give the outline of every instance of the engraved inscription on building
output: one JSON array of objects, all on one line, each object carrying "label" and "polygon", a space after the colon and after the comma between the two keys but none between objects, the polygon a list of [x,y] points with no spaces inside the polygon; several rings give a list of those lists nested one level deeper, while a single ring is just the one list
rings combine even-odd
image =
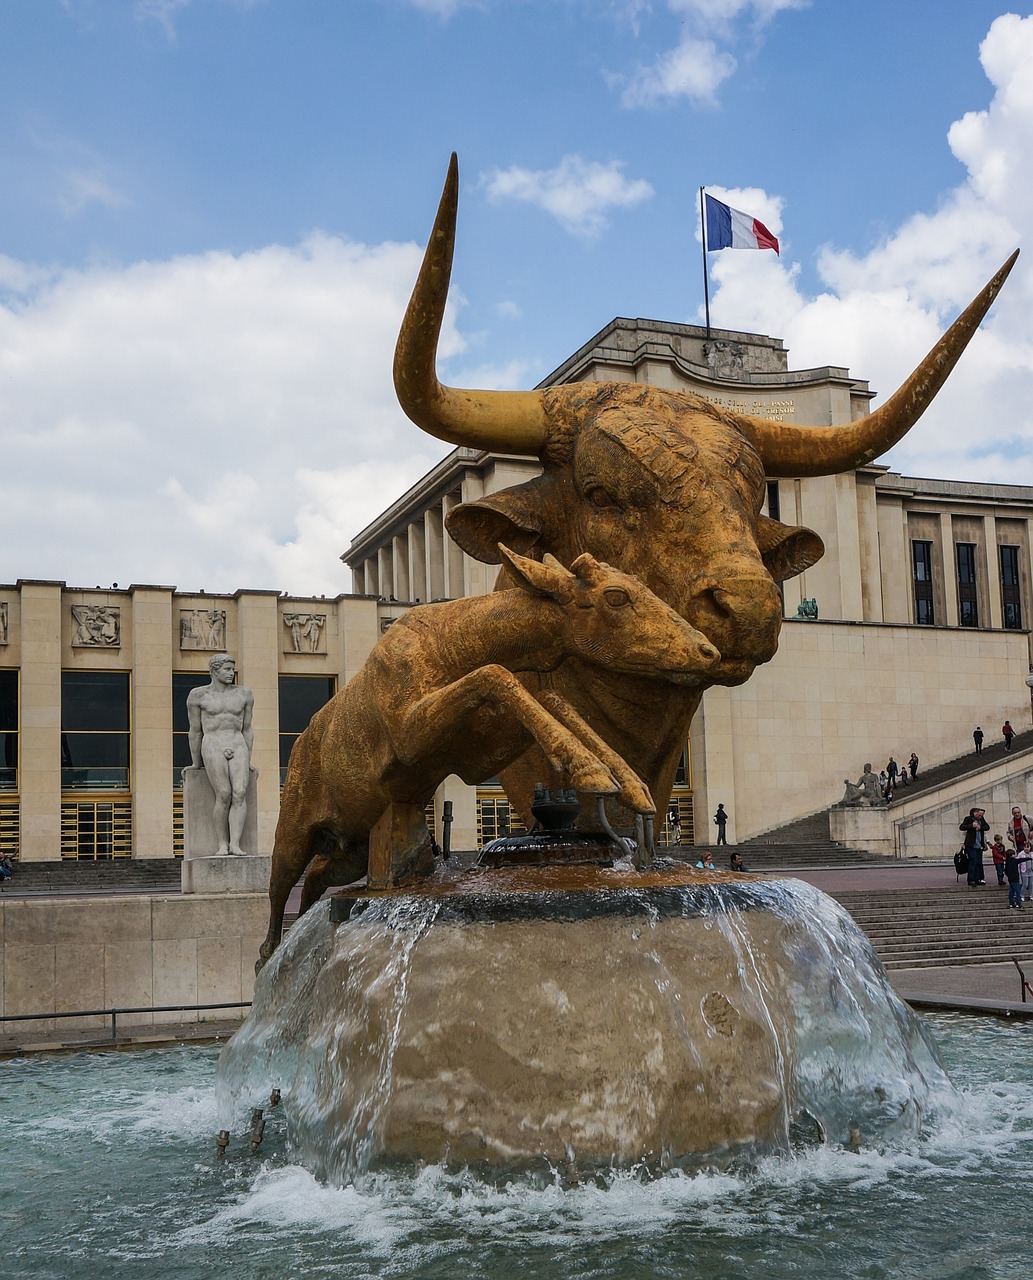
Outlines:
[{"label": "engraved inscription on building", "polygon": [[8,628],[9,606],[7,601],[0,601],[0,645],[6,645],[8,642]]},{"label": "engraved inscription on building", "polygon": [[93,647],[116,648],[120,647],[120,608],[114,606],[78,604],[70,606],[74,626],[72,643],[74,647]]},{"label": "engraved inscription on building", "polygon": [[783,421],[796,414],[795,402],[793,398],[772,399],[723,397],[701,393],[701,397],[716,406],[733,412],[776,421]]},{"label": "engraved inscription on building", "polygon": [[180,650],[222,651],[226,650],[226,611],[218,609],[209,610],[193,609],[180,611]]},{"label": "engraved inscription on building", "polygon": [[297,653],[326,653],[324,629],[326,620],[326,614],[292,612],[283,614],[283,623],[287,634],[285,638],[285,651]]}]

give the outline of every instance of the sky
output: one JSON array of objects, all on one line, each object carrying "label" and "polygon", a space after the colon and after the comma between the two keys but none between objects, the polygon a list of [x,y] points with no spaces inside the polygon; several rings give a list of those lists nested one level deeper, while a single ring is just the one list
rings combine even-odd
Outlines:
[{"label": "sky", "polygon": [[[392,351],[453,149],[459,154],[461,191],[452,297],[438,358],[441,380],[464,386],[530,389],[618,315],[690,323],[704,318],[698,188],[760,218],[781,241],[781,253],[727,250],[709,255],[712,324],[783,338],[792,368],[843,365],[886,399],[1033,225],[1033,14],[980,0],[467,0],[3,0],[0,28],[0,582],[50,578],[78,586],[147,583],[218,592],[255,587],[323,595],[351,590],[341,556],[356,533],[449,451],[407,421],[393,398]],[[882,462],[909,475],[1033,484],[1033,245],[931,409]]]}]

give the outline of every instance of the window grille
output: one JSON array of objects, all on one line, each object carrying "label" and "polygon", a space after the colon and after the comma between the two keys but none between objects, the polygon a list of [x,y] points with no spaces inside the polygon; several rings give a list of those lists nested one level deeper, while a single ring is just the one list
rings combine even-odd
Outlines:
[{"label": "window grille", "polygon": [[61,857],[65,860],[105,860],[132,857],[132,802],[120,800],[65,800],[61,806]]},{"label": "window grille", "polygon": [[18,802],[7,799],[0,799],[0,853],[14,857],[18,856],[20,845],[20,810]]}]

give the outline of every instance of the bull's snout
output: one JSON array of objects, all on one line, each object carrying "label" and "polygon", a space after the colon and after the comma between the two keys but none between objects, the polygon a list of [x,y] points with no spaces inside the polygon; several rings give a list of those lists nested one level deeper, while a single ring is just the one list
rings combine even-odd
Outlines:
[{"label": "bull's snout", "polygon": [[782,616],[782,598],[773,580],[768,576],[750,575],[724,577],[700,585],[690,605],[687,617],[691,624],[704,633],[720,651],[724,664],[766,662],[775,652]]}]

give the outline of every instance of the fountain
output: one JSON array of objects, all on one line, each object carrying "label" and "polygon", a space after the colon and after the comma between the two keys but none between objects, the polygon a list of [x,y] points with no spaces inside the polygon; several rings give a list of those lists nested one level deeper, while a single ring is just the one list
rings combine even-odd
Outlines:
[{"label": "fountain", "polygon": [[[851,1149],[920,1134],[923,1115],[951,1089],[934,1045],[894,992],[864,936],[837,904],[803,883],[696,870],[652,857],[651,818],[664,808],[691,717],[708,685],[740,683],[774,654],[782,615],[777,582],[812,565],[824,550],[816,534],[761,515],[765,476],[829,475],[875,458],[910,429],[941,385],[1011,269],[1011,258],[900,389],[869,418],[842,428],[796,427],[718,409],[695,396],[624,383],[569,384],[539,392],[471,393],[438,384],[434,359],[451,267],[458,190],[455,157],[399,341],[394,375],[401,405],[421,428],[459,445],[540,455],[541,478],[452,511],[448,532],[469,553],[502,566],[495,594],[414,609],[384,634],[361,673],[313,718],[291,755],[273,856],[270,926],[251,1015],[221,1057],[219,1129],[277,1086],[298,1157],[320,1178],[343,1187],[380,1170],[433,1164],[529,1171],[563,1168],[570,1183],[603,1169],[736,1167],[808,1143]],[[544,782],[582,812],[569,839],[510,842],[468,872],[433,859],[422,807],[449,772],[471,781],[497,772],[526,820]],[[283,904],[303,873],[302,918],[280,946]],[[366,877],[325,903],[324,888]]]}]

